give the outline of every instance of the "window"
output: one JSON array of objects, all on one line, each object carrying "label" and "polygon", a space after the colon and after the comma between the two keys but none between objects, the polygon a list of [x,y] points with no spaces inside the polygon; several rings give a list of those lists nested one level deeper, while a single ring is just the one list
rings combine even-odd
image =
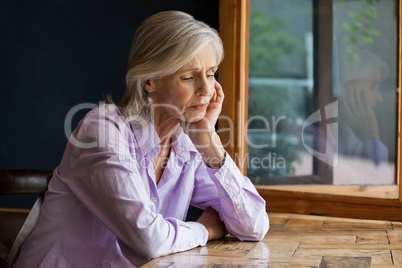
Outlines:
[{"label": "window", "polygon": [[397,132],[399,121],[398,93],[400,68],[397,61],[399,57],[399,8],[397,1],[341,0],[326,1],[308,0],[299,1],[283,0],[226,0],[220,2],[220,31],[225,47],[225,59],[221,66],[220,77],[226,96],[221,119],[219,123],[219,131],[228,151],[242,169],[256,185],[259,191],[267,201],[267,211],[275,211],[396,220],[402,220],[399,177],[399,142]]}]

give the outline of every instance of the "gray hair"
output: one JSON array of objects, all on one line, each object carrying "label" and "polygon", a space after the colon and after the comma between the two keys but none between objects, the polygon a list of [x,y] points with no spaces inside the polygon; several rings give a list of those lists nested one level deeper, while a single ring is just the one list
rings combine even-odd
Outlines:
[{"label": "gray hair", "polygon": [[143,88],[145,81],[152,79],[158,79],[173,74],[190,61],[206,47],[210,44],[214,45],[216,51],[217,61],[217,66],[223,60],[223,47],[222,42],[217,32],[205,23],[194,19],[191,15],[178,11],[164,11],[147,18],[137,30],[134,37],[128,63],[128,69],[126,75],[126,88],[123,96],[118,106],[123,115],[130,120],[130,116],[143,115],[148,121],[150,118],[150,109],[152,102],[151,98]]}]

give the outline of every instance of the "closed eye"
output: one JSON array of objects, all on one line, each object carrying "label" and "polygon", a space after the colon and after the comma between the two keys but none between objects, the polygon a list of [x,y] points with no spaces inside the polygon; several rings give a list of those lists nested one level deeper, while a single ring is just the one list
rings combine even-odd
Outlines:
[{"label": "closed eye", "polygon": [[208,78],[216,78],[217,74],[217,71],[216,70],[212,70],[205,76]]}]

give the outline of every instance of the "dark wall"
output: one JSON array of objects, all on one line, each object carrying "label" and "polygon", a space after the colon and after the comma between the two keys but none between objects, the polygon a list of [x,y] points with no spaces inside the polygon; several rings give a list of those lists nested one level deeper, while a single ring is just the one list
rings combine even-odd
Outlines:
[{"label": "dark wall", "polygon": [[[184,0],[149,0],[145,1],[129,0],[0,0],[0,142],[0,169],[42,169],[53,170],[60,162],[67,139],[64,133],[64,121],[69,110],[76,105],[83,103],[98,104],[103,98],[103,94],[110,93],[114,96],[114,100],[118,101],[124,90],[124,80],[130,45],[137,26],[147,17],[159,11],[175,9],[190,13],[197,19],[202,20],[218,29],[218,9],[219,1],[213,0],[194,1]],[[72,123],[74,127],[88,110],[84,110],[73,118]]]},{"label": "dark wall", "polygon": [[[0,169],[54,169],[59,163],[67,140],[64,133],[64,119],[70,109],[77,104],[84,103],[98,104],[106,93],[112,93],[117,102],[124,89],[124,79],[131,40],[138,25],[147,17],[159,11],[173,9],[185,11],[218,29],[218,1],[214,0],[193,1],[183,0],[150,0],[146,1],[124,0],[71,0],[67,1],[41,0],[0,0],[0,128]],[[88,111],[87,109],[73,118],[73,126]]]}]

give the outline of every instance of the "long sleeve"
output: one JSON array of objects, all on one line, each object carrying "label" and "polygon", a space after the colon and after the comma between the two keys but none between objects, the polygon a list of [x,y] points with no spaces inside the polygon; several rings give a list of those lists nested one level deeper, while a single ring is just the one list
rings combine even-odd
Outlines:
[{"label": "long sleeve", "polygon": [[196,176],[196,183],[192,201],[194,205],[202,208],[211,207],[218,211],[221,218],[229,232],[241,240],[261,240],[265,235],[269,228],[269,219],[266,212],[265,201],[257,192],[255,187],[247,177],[243,176],[230,156],[226,153],[225,161],[221,168],[216,170],[208,168],[204,164],[200,164]]},{"label": "long sleeve", "polygon": [[[128,137],[130,128],[120,117],[105,117],[88,116],[75,133],[76,140],[98,145],[91,148],[81,148],[70,144],[67,149],[65,160],[59,172],[70,174],[63,179],[75,195],[93,215],[101,221],[117,238],[119,242],[123,242],[128,248],[144,256],[151,258],[189,249],[206,243],[208,234],[204,226],[195,222],[186,222],[173,218],[165,218],[158,213],[153,199],[150,195],[150,191],[144,184],[144,174],[140,174],[138,167],[139,163],[148,163],[134,153],[136,145],[130,144]],[[125,254],[130,254],[130,250],[126,250]],[[129,260],[131,256],[126,256]]]}]

